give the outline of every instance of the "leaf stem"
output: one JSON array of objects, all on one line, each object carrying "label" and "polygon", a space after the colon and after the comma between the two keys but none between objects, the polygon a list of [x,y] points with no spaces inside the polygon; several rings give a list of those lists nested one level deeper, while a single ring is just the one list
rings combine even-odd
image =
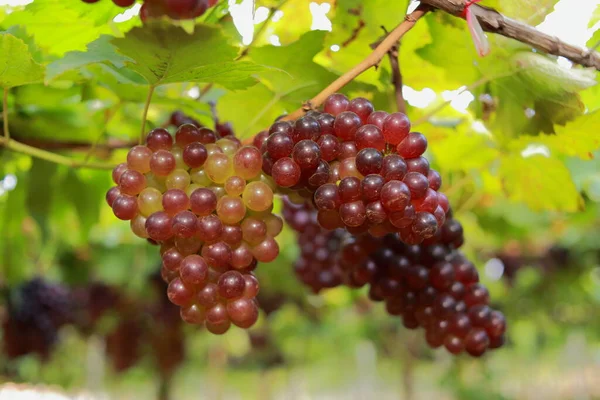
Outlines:
[{"label": "leaf stem", "polygon": [[10,139],[10,136],[8,120],[8,94],[9,90],[5,87],[3,91],[3,124],[4,136],[6,140]]},{"label": "leaf stem", "polygon": [[58,164],[67,166],[73,168],[83,168],[109,170],[114,168],[114,164],[95,162],[85,162],[85,160],[77,160],[61,155],[27,145],[5,137],[1,137],[0,140],[0,145],[1,145],[10,150]]},{"label": "leaf stem", "polygon": [[156,86],[150,84],[143,112],[142,120],[142,124],[139,142],[139,144],[143,144],[146,134],[146,126],[147,116],[153,94]]},{"label": "leaf stem", "polygon": [[[410,14],[405,17],[404,21],[397,26],[366,58],[350,70],[342,75],[310,100],[307,104],[310,107],[316,107],[320,105],[332,94],[339,90],[358,76],[370,68],[378,65],[381,60],[390,50],[416,23],[419,19],[429,11],[430,7],[425,5],[420,5]],[[285,120],[292,120],[304,115],[306,107],[302,107],[283,118]]]}]

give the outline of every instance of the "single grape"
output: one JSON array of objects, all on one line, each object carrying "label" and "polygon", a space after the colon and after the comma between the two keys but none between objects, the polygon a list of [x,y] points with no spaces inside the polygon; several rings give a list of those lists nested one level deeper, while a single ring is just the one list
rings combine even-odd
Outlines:
[{"label": "single grape", "polygon": [[131,195],[136,195],[142,191],[146,186],[146,179],[144,175],[137,171],[133,170],[125,170],[121,175],[119,179],[119,186],[121,193]]},{"label": "single grape", "polygon": [[216,210],[217,204],[217,197],[213,191],[207,188],[200,188],[193,191],[189,199],[190,207],[195,214],[199,216],[206,216],[210,214]]},{"label": "single grape", "polygon": [[227,268],[231,260],[231,248],[224,242],[220,241],[215,243],[209,244],[205,244],[202,248],[201,254],[205,261],[212,267],[216,268],[220,270]]},{"label": "single grape", "polygon": [[361,182],[361,189],[362,197],[364,201],[369,202],[379,200],[382,188],[385,183],[384,179],[381,175],[377,174],[367,174]]},{"label": "single grape", "polygon": [[376,174],[380,173],[383,166],[383,157],[382,153],[374,148],[364,148],[357,153],[356,160],[356,167],[359,172],[363,175]]},{"label": "single grape", "polygon": [[270,237],[266,237],[262,242],[252,248],[251,250],[254,256],[258,261],[266,263],[270,262],[276,259],[279,253],[279,247],[277,243],[274,239]]},{"label": "single grape", "polygon": [[260,152],[257,148],[250,146],[244,146],[237,151],[233,158],[233,165],[235,174],[247,180],[249,180],[259,175],[262,168],[263,162],[262,156]]},{"label": "single grape", "polygon": [[267,232],[267,227],[266,223],[256,218],[249,217],[245,218],[241,225],[243,240],[252,245],[257,245],[266,238]]},{"label": "single grape", "polygon": [[488,336],[484,330],[480,328],[475,328],[469,333],[464,340],[464,346],[466,351],[471,355],[475,357],[481,356],[486,350],[490,342]]},{"label": "single grape", "polygon": [[171,221],[173,234],[179,237],[185,238],[189,238],[193,236],[197,233],[197,217],[191,211],[182,211],[173,216]]},{"label": "single grape", "polygon": [[122,220],[130,220],[134,218],[138,212],[137,201],[136,197],[123,194],[116,197],[112,203],[112,208],[114,215],[118,218]]},{"label": "single grape", "polygon": [[196,287],[203,287],[208,281],[208,275],[209,267],[205,260],[200,255],[192,254],[194,255],[189,255],[182,260],[179,269],[179,273],[183,282]]},{"label": "single grape", "polygon": [[429,172],[430,168],[428,160],[424,157],[420,156],[415,158],[406,159],[405,161],[407,165],[408,172],[417,172],[427,176]]},{"label": "single grape", "polygon": [[403,181],[408,187],[411,193],[411,199],[415,199],[424,197],[427,192],[429,188],[429,182],[425,176],[419,173],[415,172],[409,172],[404,176]]},{"label": "single grape", "polygon": [[147,218],[145,226],[148,236],[152,239],[156,241],[165,241],[169,239],[173,236],[171,219],[167,213],[160,211],[152,214]]},{"label": "single grape", "polygon": [[164,150],[169,151],[172,147],[173,143],[173,139],[169,132],[165,129],[161,128],[156,128],[149,132],[146,139],[147,147],[154,152],[160,150]]},{"label": "single grape", "polygon": [[383,124],[383,133],[386,143],[393,145],[397,145],[409,134],[410,130],[410,122],[408,118],[405,114],[400,112],[396,112],[389,115],[385,120]]},{"label": "single grape", "polygon": [[[339,180],[348,177],[355,177],[361,179],[363,178],[362,174],[358,170],[356,167],[356,161],[354,157],[350,158],[347,158],[342,161],[339,166]],[[333,175],[333,170],[332,173]]]},{"label": "single grape", "polygon": [[347,140],[345,141],[354,140],[357,129],[363,124],[359,116],[353,112],[345,111],[336,116],[334,124],[334,132],[336,136],[342,140]]},{"label": "single grape", "polygon": [[301,170],[299,166],[292,159],[288,157],[284,157],[276,161],[273,165],[271,173],[273,178],[278,186],[285,187],[289,187],[293,186],[297,184],[300,178],[301,174]]},{"label": "single grape", "polygon": [[338,189],[339,197],[342,203],[347,203],[356,201],[361,198],[361,182],[358,178],[354,177],[346,177],[340,181]]},{"label": "single grape", "polygon": [[411,158],[420,157],[425,151],[427,147],[427,140],[423,134],[416,132],[410,132],[397,146],[397,151],[399,155],[405,158]]},{"label": "single grape", "polygon": [[231,320],[236,326],[247,329],[256,323],[258,316],[258,308],[256,304],[250,299],[243,298],[232,301],[227,304],[227,311],[229,316]]},{"label": "single grape", "polygon": [[170,215],[174,215],[180,212],[188,209],[190,205],[190,201],[186,194],[183,190],[179,189],[168,189],[162,196],[162,206],[166,213]]},{"label": "single grape", "polygon": [[315,204],[319,210],[334,210],[338,208],[341,204],[341,200],[339,192],[337,185],[330,183],[328,183],[321,186],[315,191],[314,198]]},{"label": "single grape", "polygon": [[383,130],[384,123],[386,119],[389,115],[390,114],[384,111],[376,111],[372,113],[371,113],[368,118],[366,122],[366,124],[371,124],[376,126],[381,130]]},{"label": "single grape", "polygon": [[407,166],[404,160],[399,156],[395,154],[391,154],[384,157],[383,162],[382,168],[380,173],[387,183],[392,180],[403,180],[403,179],[407,172]]},{"label": "single grape", "polygon": [[317,145],[319,146],[321,153],[321,158],[327,162],[335,160],[340,153],[341,147],[340,143],[336,137],[331,134],[324,134],[317,139]]},{"label": "single grape", "polygon": [[158,176],[167,176],[175,169],[176,165],[176,160],[173,154],[169,151],[160,149],[153,154],[150,160],[150,166],[152,173]]},{"label": "single grape", "polygon": [[230,300],[241,297],[244,293],[245,285],[245,281],[243,276],[240,272],[234,271],[228,271],[221,275],[217,283],[219,292],[219,296],[225,299]]},{"label": "single grape", "polygon": [[276,161],[277,160],[284,157],[288,157],[291,153],[294,146],[294,142],[289,134],[285,133],[278,132],[271,134],[267,140],[267,150],[271,158]]},{"label": "single grape", "polygon": [[166,184],[167,189],[179,189],[185,191],[190,184],[191,180],[189,173],[184,169],[177,168],[168,175],[165,181],[165,186]]},{"label": "single grape", "polygon": [[349,106],[350,102],[347,97],[339,93],[330,95],[325,101],[324,104],[324,112],[335,116],[347,110],[348,106]]},{"label": "single grape", "polygon": [[[366,124],[369,117],[374,111],[373,105],[370,101],[362,97],[358,97],[351,100],[346,110],[356,113],[360,118],[363,124]],[[374,146],[368,146],[371,147],[376,147]]]},{"label": "single grape", "polygon": [[355,141],[357,149],[359,150],[367,148],[373,148],[382,151],[385,149],[385,140],[383,134],[379,128],[374,125],[369,124],[361,126],[356,132],[355,135]]},{"label": "single grape", "polygon": [[366,220],[366,210],[364,204],[360,201],[354,201],[356,202],[346,203],[341,205],[339,209],[339,214],[342,221],[346,226],[353,227],[357,227],[362,225]]},{"label": "single grape", "polygon": [[111,207],[118,196],[122,194],[118,186],[115,186],[108,190],[105,197],[107,204]]},{"label": "single grape", "polygon": [[179,278],[175,278],[169,285],[167,290],[167,294],[170,301],[175,304],[179,306],[185,306],[191,302],[194,294],[193,290],[187,285]]},{"label": "single grape", "polygon": [[138,172],[144,174],[150,171],[150,159],[152,156],[152,151],[148,147],[144,146],[136,146],[130,149],[127,155],[127,164],[129,168]]},{"label": "single grape", "polygon": [[207,175],[212,182],[219,184],[223,184],[229,177],[233,175],[233,164],[231,159],[226,155],[222,153],[216,153],[209,156],[206,161],[204,167]]},{"label": "single grape", "polygon": [[318,165],[321,158],[320,150],[318,146],[314,141],[310,140],[302,140],[297,142],[293,149],[292,156],[295,163],[303,170],[307,170],[316,169]]},{"label": "single grape", "polygon": [[222,235],[223,231],[223,225],[221,221],[218,216],[214,215],[208,215],[198,219],[197,224],[197,237],[201,240],[205,242],[213,242],[220,239]]},{"label": "single grape", "polygon": [[133,233],[137,236],[141,238],[148,238],[148,235],[145,229],[145,225],[146,219],[145,217],[139,214],[137,214],[130,222],[130,227]]},{"label": "single grape", "polygon": [[254,257],[251,251],[246,244],[241,244],[232,251],[231,262],[231,267],[238,269],[245,269],[254,261]]},{"label": "single grape", "polygon": [[182,307],[180,310],[180,315],[182,320],[188,324],[199,325],[204,323],[206,316],[206,311],[202,307],[195,304],[190,305]]},{"label": "single grape", "polygon": [[[235,224],[241,221],[244,217],[246,213],[246,207],[244,203],[241,198],[226,195],[220,198],[218,202],[216,210],[217,214],[221,220],[226,224]],[[245,190],[247,190],[249,185],[247,185]]]},{"label": "single grape", "polygon": [[320,128],[320,134],[321,136],[325,134],[333,134],[333,129],[335,118],[333,115],[326,113],[320,113],[316,118],[319,124]]},{"label": "single grape", "polygon": [[381,190],[380,198],[383,205],[387,210],[392,212],[397,211],[403,211],[409,203],[411,198],[410,195],[410,191],[407,185],[398,180],[392,180],[386,183],[385,183]]},{"label": "single grape", "polygon": [[298,119],[294,124],[294,128],[291,135],[291,140],[292,138],[294,144],[304,140],[316,140],[319,135],[320,131],[320,126],[318,121],[312,116],[307,115]]}]

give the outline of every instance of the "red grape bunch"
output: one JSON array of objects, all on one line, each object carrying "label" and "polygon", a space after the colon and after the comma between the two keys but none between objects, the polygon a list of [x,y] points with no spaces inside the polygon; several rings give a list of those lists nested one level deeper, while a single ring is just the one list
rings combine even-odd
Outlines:
[{"label": "red grape bunch", "polygon": [[407,245],[400,240],[397,234],[390,234],[383,238],[374,238],[364,235],[344,244],[339,265],[344,267],[350,285],[356,287],[370,284],[369,296],[372,300],[385,302],[388,313],[402,317],[405,327],[413,329],[423,326],[428,344],[434,348],[444,345],[450,353],[457,354],[464,351],[473,356],[481,356],[486,350],[500,347],[504,342],[506,322],[502,313],[489,307],[489,292],[479,281],[478,270],[456,248],[460,247],[463,241],[461,224],[449,214],[447,221],[436,236],[419,245]]},{"label": "red grape bunch", "polygon": [[378,237],[397,231],[405,243],[417,244],[434,235],[443,224],[449,205],[446,196],[438,191],[441,185],[440,175],[432,169],[423,154],[427,147],[427,139],[420,133],[411,131],[410,121],[405,114],[376,111],[368,99],[358,98],[351,100],[340,94],[334,94],[325,101],[323,112],[311,111],[294,122],[280,121],[273,124],[268,131],[258,134],[254,142],[264,153],[263,171],[292,197],[302,197],[312,200],[318,211],[318,220],[321,226],[330,230],[344,227],[352,234],[367,232]]},{"label": "red grape bunch", "polygon": [[[143,0],[143,4],[140,10],[140,16],[143,21],[153,18],[157,18],[165,15],[175,20],[190,19],[197,18],[206,12],[208,8],[213,7],[219,0]],[[133,6],[137,0],[111,0],[114,4],[120,7],[127,8]],[[81,0],[86,3],[95,3],[101,0]]]},{"label": "red grape bunch", "polygon": [[118,218],[130,221],[132,231],[138,236],[160,244],[163,263],[162,276],[169,283],[168,294],[171,301],[181,307],[181,316],[187,322],[194,324],[205,324],[208,330],[217,334],[226,332],[232,323],[243,328],[251,327],[258,319],[258,309],[255,299],[259,286],[252,272],[258,262],[272,262],[280,252],[274,237],[282,230],[282,220],[272,213],[274,183],[261,172],[263,161],[260,151],[252,146],[242,146],[234,136],[221,137],[212,130],[185,123],[176,130],[175,141],[167,130],[160,128],[152,130],[148,135],[146,145],[136,146],[129,151],[126,163],[118,165],[113,172],[113,181],[118,184],[107,192],[106,200]]}]

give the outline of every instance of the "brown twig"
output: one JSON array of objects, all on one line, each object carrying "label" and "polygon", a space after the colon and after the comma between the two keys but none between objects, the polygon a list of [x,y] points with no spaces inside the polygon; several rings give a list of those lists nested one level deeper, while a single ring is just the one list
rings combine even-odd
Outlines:
[{"label": "brown twig", "polygon": [[[406,34],[416,23],[430,8],[424,5],[419,5],[417,9],[410,14],[406,16],[404,21],[397,26],[366,58],[357,65],[337,79],[315,96],[307,102],[312,107],[318,107],[332,94],[339,90],[354,79],[359,75],[370,68],[379,64],[382,59],[404,34]],[[293,120],[303,115],[306,109],[303,106],[282,119],[287,120]]]},{"label": "brown twig", "polygon": [[391,82],[394,88],[395,98],[398,112],[406,113],[406,103],[402,93],[403,83],[402,74],[401,74],[399,58],[399,49],[400,43],[398,42],[392,47],[388,53],[392,75]]},{"label": "brown twig", "polygon": [[[79,152],[88,152],[93,146],[93,144],[89,142],[79,141],[57,141],[32,138],[22,138],[16,135],[14,139],[26,145],[46,150],[67,150]],[[137,140],[131,141],[127,141],[119,139],[110,139],[105,143],[96,145],[95,152],[102,153],[110,152],[116,150],[130,148],[136,145],[138,142]]]},{"label": "brown twig", "polygon": [[[476,4],[470,5],[470,10],[478,19],[484,31],[498,34],[518,41],[529,45],[536,49],[552,55],[561,56],[566,58],[575,63],[583,66],[590,67],[600,70],[600,53],[590,49],[583,48],[566,43],[556,37],[543,33],[528,25],[509,18],[503,15],[495,9]],[[462,18],[465,5],[465,0],[421,0],[421,4],[430,6]]]}]

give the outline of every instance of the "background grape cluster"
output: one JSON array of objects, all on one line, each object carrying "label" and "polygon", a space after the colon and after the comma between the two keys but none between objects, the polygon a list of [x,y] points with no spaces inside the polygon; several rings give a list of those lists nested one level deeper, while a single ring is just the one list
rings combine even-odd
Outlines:
[{"label": "background grape cluster", "polygon": [[[168,16],[169,18],[178,20],[183,19],[191,19],[196,18],[205,13],[207,9],[217,4],[218,0],[144,0],[140,12],[140,18],[144,21],[153,18],[157,18],[163,16]],[[111,0],[115,5],[126,8],[134,5],[137,0]],[[81,0],[86,3],[96,3],[101,0]]]},{"label": "background grape cluster", "polygon": [[114,186],[105,197],[117,218],[130,221],[132,232],[159,245],[162,259],[161,277],[168,283],[167,294],[171,302],[179,306],[181,318],[191,324],[203,324],[211,333],[224,334],[232,323],[242,328],[250,328],[258,319],[258,281],[252,272],[259,262],[268,263],[277,257],[279,249],[275,238],[282,228],[282,219],[272,213],[275,193],[283,194],[283,217],[296,232],[300,254],[293,267],[299,280],[316,292],[341,285],[357,288],[369,285],[369,296],[374,301],[384,301],[389,314],[401,317],[406,328],[424,327],[428,344],[433,347],[445,346],[453,355],[465,351],[474,357],[503,344],[506,323],[503,315],[489,307],[489,292],[479,282],[477,270],[458,250],[464,242],[462,225],[452,217],[447,197],[440,190],[441,178],[423,155],[428,142],[422,133],[412,131],[406,114],[378,111],[364,98],[349,99],[339,93],[326,99],[323,111],[311,111],[294,122],[280,120],[253,138],[251,145],[243,145],[228,124],[217,123],[213,131],[181,113],[173,113],[170,122],[176,129],[173,136],[166,128],[156,128],[148,134],[145,145],[136,146],[129,151],[127,161],[113,169]]}]

